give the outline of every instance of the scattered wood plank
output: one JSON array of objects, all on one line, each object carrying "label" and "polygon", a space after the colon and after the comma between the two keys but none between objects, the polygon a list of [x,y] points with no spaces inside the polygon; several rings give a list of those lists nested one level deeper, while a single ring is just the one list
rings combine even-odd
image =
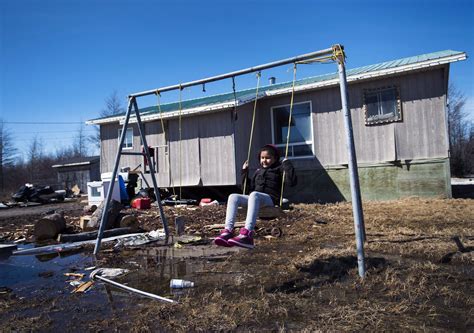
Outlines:
[{"label": "scattered wood plank", "polygon": [[70,277],[74,277],[82,279],[84,276],[84,274],[82,273],[64,273],[64,276]]},{"label": "scattered wood plank", "polygon": [[[206,225],[205,228],[209,230],[220,229],[222,229],[226,226],[223,224],[214,224],[210,225]],[[245,222],[236,222],[234,225],[235,228],[240,228],[245,226]]]},{"label": "scattered wood plank", "polygon": [[73,293],[82,293],[87,292],[89,288],[91,288],[94,283],[95,282],[91,280],[83,283],[77,287],[77,288],[73,290]]},{"label": "scattered wood plank", "polygon": [[81,229],[84,230],[90,229],[89,224],[90,221],[92,216],[90,215],[80,216],[80,222],[79,224]]},{"label": "scattered wood plank", "polygon": [[[67,242],[76,242],[96,239],[97,237],[98,231],[90,231],[92,232],[87,232],[75,234],[58,234],[57,241],[62,243]],[[138,229],[129,227],[125,227],[123,228],[117,228],[104,231],[103,236],[104,238],[122,235],[134,233]]]}]

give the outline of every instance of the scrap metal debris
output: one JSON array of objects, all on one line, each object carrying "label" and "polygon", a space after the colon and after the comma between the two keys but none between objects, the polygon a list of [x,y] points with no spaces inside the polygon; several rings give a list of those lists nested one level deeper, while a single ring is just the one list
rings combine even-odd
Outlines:
[{"label": "scrap metal debris", "polygon": [[163,229],[159,229],[150,232],[136,235],[124,238],[118,240],[117,244],[113,247],[116,249],[122,247],[134,247],[139,246],[153,242],[166,239],[166,235]]},{"label": "scrap metal debris", "polygon": [[94,270],[90,273],[90,276],[93,280],[96,275],[101,275],[99,276],[110,278],[114,278],[127,273],[130,271],[128,269],[114,268],[99,268]]}]

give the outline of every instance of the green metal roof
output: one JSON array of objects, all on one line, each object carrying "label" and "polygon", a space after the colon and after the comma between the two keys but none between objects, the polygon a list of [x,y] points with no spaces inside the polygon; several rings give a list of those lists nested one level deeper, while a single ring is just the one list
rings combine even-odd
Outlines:
[{"label": "green metal roof", "polygon": [[[347,70],[346,73],[348,79],[353,76],[363,75],[385,70],[396,69],[405,66],[413,65],[419,63],[455,56],[462,56],[464,52],[449,50],[435,52],[389,61]],[[181,101],[181,109],[183,110],[214,105],[229,102],[234,102],[234,92],[227,93],[200,98]],[[302,79],[295,81],[295,87],[321,83],[328,81],[333,80],[338,78],[338,72],[326,74]],[[250,102],[255,98],[256,88],[242,90],[236,92],[236,98],[240,105]],[[281,83],[265,86],[259,88],[259,95],[275,90],[291,88],[292,82]],[[161,112],[165,113],[179,110],[179,101],[161,105]],[[141,108],[139,113],[143,116],[158,113],[158,106],[150,106],[152,107]],[[124,117],[125,113],[112,116],[94,119],[90,121],[103,120],[110,118]]]}]

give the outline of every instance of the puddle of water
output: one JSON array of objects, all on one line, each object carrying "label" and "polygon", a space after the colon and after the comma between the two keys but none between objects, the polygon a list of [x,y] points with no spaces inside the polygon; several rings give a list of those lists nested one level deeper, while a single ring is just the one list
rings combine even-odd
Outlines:
[{"label": "puddle of water", "polygon": [[[197,288],[202,291],[203,287],[211,285],[217,285],[222,276],[211,272],[212,267],[216,262],[224,260],[230,255],[243,250],[236,248],[226,248],[207,245],[200,246],[188,246],[178,249],[171,247],[150,247],[127,253],[129,251],[124,251],[124,255],[128,254],[133,255],[133,260],[140,268],[132,271],[126,275],[116,280],[131,287],[163,296],[178,296]],[[171,279],[182,279],[191,281],[195,283],[195,287],[188,289],[171,289],[169,284]]]},{"label": "puddle of water", "polygon": [[[243,250],[235,247],[230,248],[218,247],[211,245],[186,245],[181,248],[176,248],[172,246],[158,246],[154,243],[139,249],[125,249],[112,256],[119,256],[127,267],[113,267],[117,268],[127,268],[131,270],[127,275],[112,279],[118,282],[137,289],[158,295],[175,299],[181,295],[196,290],[203,291],[221,284],[222,273],[216,273],[212,271],[213,266],[225,260],[232,254]],[[13,255],[6,258],[0,258],[0,287],[7,287],[20,296],[32,296],[54,290],[63,293],[68,293],[73,289],[67,282],[68,278],[62,273],[74,272],[85,273],[84,281],[88,280],[88,272],[83,269],[96,264],[92,253],[79,249],[70,251],[41,255]],[[123,301],[123,297],[130,297],[129,293],[111,286],[107,287],[108,291],[99,283],[92,289],[92,294],[106,293],[110,302],[111,295],[115,296],[115,303],[119,304]],[[183,279],[195,282],[195,287],[188,289],[171,289],[169,284],[171,279]],[[32,244],[21,246],[22,249],[35,247]]]},{"label": "puddle of water", "polygon": [[[58,283],[58,280],[65,281],[66,279],[63,273],[69,272],[73,269],[80,270],[91,265],[93,260],[91,256],[77,251],[70,251],[66,252],[56,253],[45,255],[28,255],[20,256],[14,255],[0,258],[0,287],[5,287],[26,292],[37,287],[39,285],[43,288],[49,285]],[[23,248],[34,248],[32,244],[20,246]]]},{"label": "puddle of water", "polygon": [[[50,321],[48,330],[59,331],[70,328],[87,327],[92,322],[97,323],[100,318],[120,318],[120,321],[127,321],[130,310],[134,310],[147,307],[150,300],[138,295],[98,281],[94,285],[87,294],[71,294],[73,288],[68,282],[68,278],[62,273],[70,272],[85,273],[83,280],[87,282],[90,271],[85,271],[86,267],[94,266],[96,262],[91,251],[77,252],[69,251],[39,256],[31,255],[11,256],[0,260],[0,287],[7,287],[19,299],[25,298],[31,306],[25,306],[21,303],[14,303],[7,316],[37,317],[46,312]],[[124,249],[117,253],[104,252],[100,255],[99,262],[109,262],[109,267],[130,269],[130,273],[112,280],[134,288],[178,301],[184,296],[197,297],[216,288],[223,288],[229,279],[235,279],[235,270],[222,273],[221,270],[214,271],[217,265],[221,265],[232,254],[247,249],[217,247],[213,245],[186,245],[179,249],[169,245],[165,246],[154,243],[139,249]],[[171,289],[169,284],[172,278],[189,280],[195,282],[195,287],[186,289]]]},{"label": "puddle of water", "polygon": [[[209,245],[184,246],[178,249],[171,246],[161,246],[152,245],[135,250],[125,249],[115,256],[120,256],[128,267],[114,267],[118,268],[131,268],[131,272],[114,280],[125,285],[162,296],[170,296],[174,298],[191,290],[170,289],[169,283],[171,279],[183,279],[195,282],[195,287],[201,291],[207,287],[218,285],[223,276],[212,272],[212,266],[221,261],[225,260],[231,254],[243,250],[238,248],[226,248]],[[22,296],[36,294],[43,290],[61,290],[66,293],[71,291],[72,287],[66,283],[67,278],[62,274],[74,271],[89,274],[84,269],[95,264],[92,253],[79,250],[41,255],[14,255],[0,260],[0,287],[8,287]],[[114,295],[120,296],[129,294],[113,287],[109,287]],[[95,291],[105,292],[105,289],[95,286]],[[22,248],[33,248],[32,244],[22,246]]]}]

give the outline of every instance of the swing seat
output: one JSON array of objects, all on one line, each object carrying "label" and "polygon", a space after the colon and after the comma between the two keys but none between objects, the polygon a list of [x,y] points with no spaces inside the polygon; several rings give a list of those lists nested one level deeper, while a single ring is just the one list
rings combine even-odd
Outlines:
[{"label": "swing seat", "polygon": [[281,217],[283,217],[286,215],[285,210],[288,210],[290,207],[290,203],[288,199],[284,198],[282,200],[282,205],[280,206],[269,206],[261,207],[258,214],[258,218],[263,219],[269,220]]},{"label": "swing seat", "polygon": [[273,219],[281,217],[285,215],[285,213],[280,206],[267,206],[265,207],[260,208],[258,215],[259,218],[264,219]]},{"label": "swing seat", "polygon": [[[285,216],[285,212],[282,208],[282,207],[276,206],[264,206],[259,209],[258,216],[259,219],[264,219],[269,220]],[[239,212],[240,212],[245,215],[246,215],[247,211],[247,207],[239,207]],[[283,204],[283,209],[284,208],[288,206],[289,206],[288,200],[284,199]]]}]

